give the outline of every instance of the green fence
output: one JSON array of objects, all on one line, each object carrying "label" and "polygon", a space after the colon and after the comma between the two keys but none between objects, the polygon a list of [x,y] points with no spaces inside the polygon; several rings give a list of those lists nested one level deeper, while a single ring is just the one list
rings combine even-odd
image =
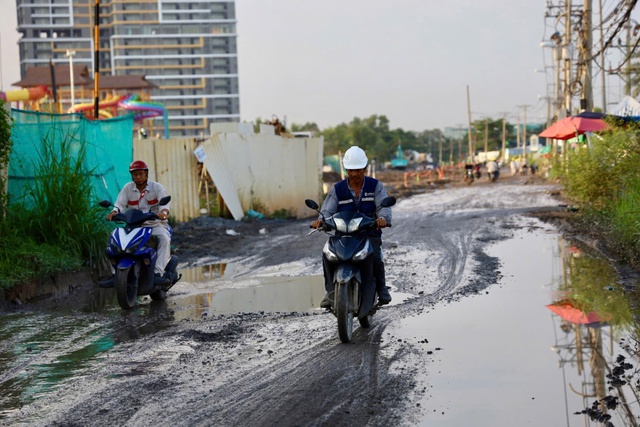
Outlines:
[{"label": "green fence", "polygon": [[43,152],[44,144],[50,144],[54,149],[66,141],[80,148],[82,143],[86,150],[84,169],[91,172],[87,178],[92,180],[97,199],[115,200],[121,187],[131,179],[127,168],[133,157],[133,133],[134,115],[128,115],[106,120],[90,121],[79,114],[54,114],[12,109],[11,114],[13,121],[11,130],[12,150],[9,160],[8,193],[11,201],[23,201],[25,193],[31,186]]}]

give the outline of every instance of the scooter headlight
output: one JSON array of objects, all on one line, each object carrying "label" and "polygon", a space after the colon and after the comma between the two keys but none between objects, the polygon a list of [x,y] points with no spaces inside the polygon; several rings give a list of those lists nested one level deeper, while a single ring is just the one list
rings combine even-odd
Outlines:
[{"label": "scooter headlight", "polygon": [[139,247],[141,242],[140,241],[126,248],[125,252],[129,254],[135,254],[137,251]]},{"label": "scooter headlight", "polygon": [[333,218],[336,228],[337,231],[343,233],[347,233],[347,225],[345,221],[341,218],[339,218],[333,217]]},{"label": "scooter headlight", "polygon": [[322,251],[327,260],[331,262],[335,262],[339,260],[338,259],[337,255],[333,252],[331,250],[329,246],[329,241],[327,241],[324,246]]},{"label": "scooter headlight", "polygon": [[363,249],[357,252],[352,258],[356,261],[361,261],[363,260],[369,255],[370,251],[370,244],[368,240],[367,240]]},{"label": "scooter headlight", "polygon": [[349,222],[347,229],[347,233],[351,233],[357,231],[363,219],[362,217],[357,217],[359,218],[355,218],[350,221]]}]

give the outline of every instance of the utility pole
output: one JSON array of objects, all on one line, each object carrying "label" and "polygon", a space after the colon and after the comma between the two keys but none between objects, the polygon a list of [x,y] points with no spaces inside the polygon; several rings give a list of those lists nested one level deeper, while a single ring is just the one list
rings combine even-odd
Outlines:
[{"label": "utility pole", "polygon": [[506,115],[504,115],[502,121],[502,143],[501,158],[503,162],[505,161],[506,143]]},{"label": "utility pole", "polygon": [[[591,56],[592,46],[592,0],[584,0],[583,17],[583,27],[581,33],[581,55],[583,63],[584,71],[582,80],[583,96],[581,100],[581,109],[592,112],[593,108],[592,70],[592,60]],[[601,71],[604,75],[604,70]]]},{"label": "utility pole", "polygon": [[572,51],[571,38],[571,16],[572,0],[566,0],[565,11],[565,33],[563,47],[564,71],[564,106],[565,111],[563,115],[563,118],[571,115],[572,109],[571,80]]},{"label": "utility pole", "polygon": [[469,85],[467,85],[466,88],[467,102],[468,124],[468,139],[469,151],[469,155],[471,159],[471,163],[475,164],[474,152],[473,147],[473,142],[471,130],[472,126],[471,121],[470,96],[469,91]]},{"label": "utility pole", "polygon": [[[562,103],[563,104],[561,97],[561,80],[560,76],[561,74],[562,52],[562,47],[558,45],[553,48],[553,58],[555,62],[555,83],[554,110],[555,122],[561,118]],[[565,116],[563,114],[562,118]]]},{"label": "utility pole", "polygon": [[[601,77],[602,93],[602,111],[606,113],[607,109],[606,98],[606,76],[604,60],[605,54],[604,49],[600,54],[600,67],[601,71],[600,73]],[[599,22],[600,44],[602,46],[604,46],[603,25],[603,17],[602,0],[599,0]]]},{"label": "utility pole", "polygon": [[463,161],[462,144],[462,125],[458,125],[458,134],[457,132],[458,140],[458,151],[459,149],[458,155],[459,161]]},{"label": "utility pole", "polygon": [[73,61],[73,57],[76,53],[77,52],[67,49],[66,51],[66,55],[69,59],[70,75],[70,86],[71,106],[72,108],[75,104],[75,92],[74,85],[75,87],[74,78]]},{"label": "utility pole", "polygon": [[454,138],[450,138],[450,146],[449,161],[449,165],[452,165],[453,163],[454,142]]},{"label": "utility pole", "polygon": [[527,106],[526,104],[522,106],[524,110],[523,113],[523,122],[524,120],[523,129],[523,153],[526,157],[527,136],[527,119],[526,115],[527,111]]},{"label": "utility pole", "polygon": [[517,124],[516,139],[517,139],[516,143],[516,147],[519,148],[520,148],[521,133],[520,120],[520,115],[518,112],[517,117]]},{"label": "utility pole", "polygon": [[[625,68],[626,68],[626,91],[628,96],[631,96],[631,67],[632,63],[631,58],[632,53],[631,46],[631,19],[628,19],[626,23],[626,56],[627,60]],[[627,9],[631,4],[631,0],[627,0]]]},{"label": "utility pole", "polygon": [[488,119],[485,119],[485,134],[484,143],[485,161],[489,160],[488,159],[488,123],[489,123]]},{"label": "utility pole", "polygon": [[100,64],[99,59],[100,37],[99,24],[100,26],[100,0],[95,0],[94,7],[94,77],[94,120],[99,120],[99,70]]}]

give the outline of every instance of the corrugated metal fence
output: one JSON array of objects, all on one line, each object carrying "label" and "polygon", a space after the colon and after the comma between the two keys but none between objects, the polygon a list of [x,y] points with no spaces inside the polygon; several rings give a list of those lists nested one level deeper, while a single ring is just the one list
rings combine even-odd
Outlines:
[{"label": "corrugated metal fence", "polygon": [[134,159],[144,160],[150,167],[149,179],[161,183],[172,197],[171,208],[171,215],[178,222],[185,222],[200,215],[199,212],[200,206],[198,190],[198,162],[194,152],[197,144],[193,138],[184,138],[180,139],[149,139],[135,140],[133,145]]},{"label": "corrugated metal fence", "polygon": [[[213,133],[201,146],[208,155],[204,162],[218,190],[235,218],[240,220],[248,209],[254,208],[253,202],[257,201],[270,212],[283,208],[297,216],[309,215],[309,209],[304,206],[304,199],[310,197],[320,201],[322,180],[321,174],[323,143],[323,138],[284,138],[271,134]],[[134,159],[144,160],[150,167],[150,179],[162,183],[172,197],[171,214],[177,222],[185,222],[200,215],[198,160],[194,153],[198,143],[192,138],[177,139],[151,139],[135,140],[133,145]]]}]

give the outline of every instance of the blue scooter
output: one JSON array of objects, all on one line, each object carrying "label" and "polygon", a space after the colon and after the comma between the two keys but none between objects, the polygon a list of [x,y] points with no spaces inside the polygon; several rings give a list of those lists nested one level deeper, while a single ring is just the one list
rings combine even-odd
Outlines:
[{"label": "blue scooter", "polygon": [[[176,272],[178,261],[177,256],[172,255],[165,269],[165,276],[170,282],[166,285],[156,285],[154,271],[157,258],[155,239],[151,239],[152,235],[152,228],[143,225],[146,221],[158,219],[157,215],[151,212],[145,213],[136,209],[130,209],[123,213],[114,214],[113,221],[124,223],[124,227],[117,228],[111,233],[106,254],[115,270],[114,285],[119,305],[124,309],[130,309],[136,306],[137,296],[148,295],[154,300],[166,300],[166,293],[182,276]],[[101,207],[108,208],[112,206],[111,202],[105,200],[98,203]],[[169,203],[171,196],[160,199],[159,205],[163,206]]]}]

